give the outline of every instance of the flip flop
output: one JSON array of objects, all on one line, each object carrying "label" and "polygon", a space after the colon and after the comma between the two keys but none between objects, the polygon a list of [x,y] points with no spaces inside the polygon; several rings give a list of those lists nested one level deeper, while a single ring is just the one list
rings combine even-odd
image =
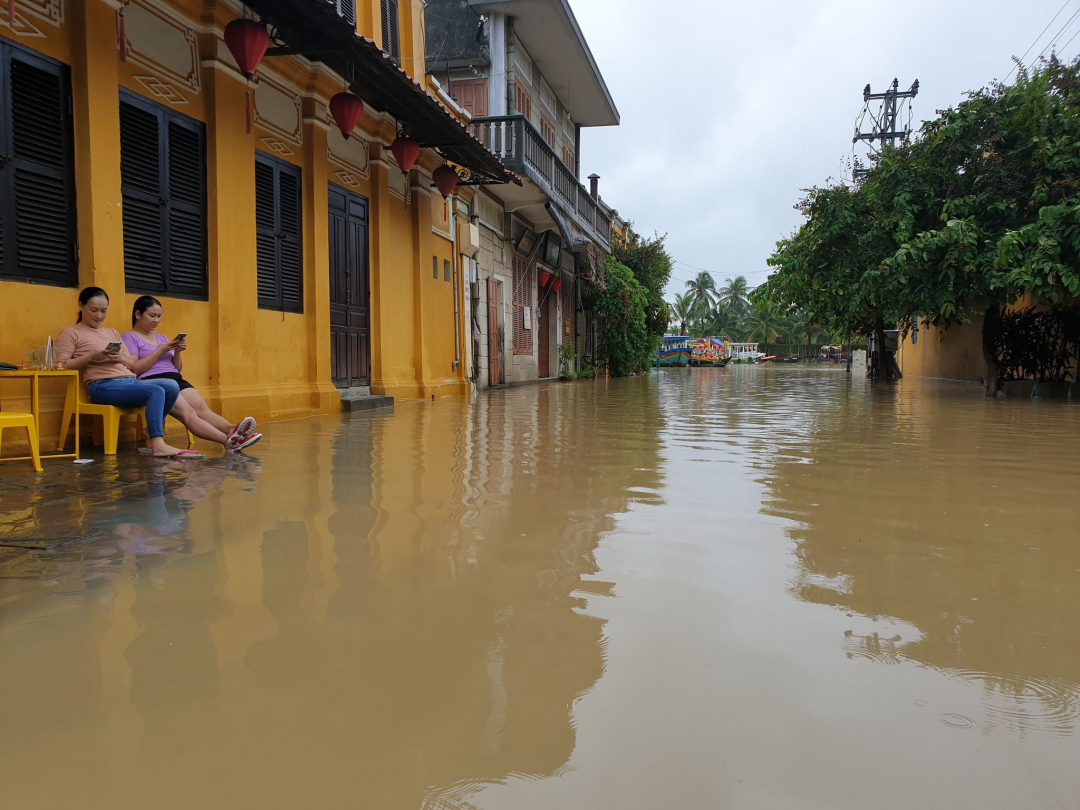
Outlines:
[{"label": "flip flop", "polygon": [[191,449],[184,449],[179,451],[175,454],[166,458],[179,461],[196,461],[203,460],[207,457],[198,451]]},{"label": "flip flop", "polygon": [[152,448],[142,446],[137,449],[138,454],[145,456],[152,456],[153,452]]}]

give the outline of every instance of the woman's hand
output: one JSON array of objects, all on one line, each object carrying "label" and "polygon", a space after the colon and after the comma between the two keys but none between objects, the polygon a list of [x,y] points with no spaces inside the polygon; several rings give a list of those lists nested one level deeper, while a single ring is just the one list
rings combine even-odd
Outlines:
[{"label": "woman's hand", "polygon": [[115,362],[118,357],[119,350],[115,351],[109,351],[107,347],[94,352],[90,355],[90,363],[94,363]]},{"label": "woman's hand", "polygon": [[187,350],[186,338],[185,340],[174,341],[167,345],[171,347],[174,352],[178,353]]}]

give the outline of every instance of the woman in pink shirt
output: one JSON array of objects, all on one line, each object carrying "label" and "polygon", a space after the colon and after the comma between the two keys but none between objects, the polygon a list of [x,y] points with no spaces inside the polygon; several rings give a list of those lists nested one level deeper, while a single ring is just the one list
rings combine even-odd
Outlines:
[{"label": "woman in pink shirt", "polygon": [[70,369],[79,371],[92,402],[122,407],[145,407],[147,429],[152,455],[161,458],[201,459],[202,455],[190,450],[177,450],[164,442],[163,420],[179,397],[178,385],[165,380],[154,383],[139,381],[132,369],[136,360],[125,350],[118,331],[103,326],[109,306],[108,294],[100,287],[86,287],[79,294],[79,315],[76,324],[63,330],[56,341],[56,361]]},{"label": "woman in pink shirt", "polygon": [[135,359],[132,369],[143,382],[172,381],[179,387],[179,396],[170,414],[181,422],[196,436],[222,444],[229,453],[237,453],[262,439],[262,434],[255,432],[256,423],[253,417],[246,417],[235,425],[213,412],[194,386],[182,377],[183,362],[181,353],[187,348],[185,339],[171,340],[156,332],[163,314],[161,302],[152,296],[146,295],[135,300],[132,313],[132,330],[123,334],[122,339],[128,351]]}]

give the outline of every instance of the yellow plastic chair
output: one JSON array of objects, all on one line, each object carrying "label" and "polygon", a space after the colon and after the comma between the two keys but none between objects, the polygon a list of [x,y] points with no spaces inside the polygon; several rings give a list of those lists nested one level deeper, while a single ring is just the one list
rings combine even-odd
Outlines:
[{"label": "yellow plastic chair", "polygon": [[[121,417],[134,417],[136,421],[136,429],[141,438],[145,432],[145,415],[143,406],[129,408],[92,403],[84,385],[80,383],[77,387],[78,391],[80,415],[86,414],[102,417],[102,435],[105,455],[116,455]],[[70,385],[66,398],[57,447],[60,452],[65,446],[71,420],[75,412],[75,403]],[[187,430],[188,448],[194,448],[194,436]]]},{"label": "yellow plastic chair", "polygon": [[42,472],[38,446],[39,438],[32,413],[0,412],[0,439],[2,439],[2,433],[4,429],[21,427],[26,429],[30,446],[32,463],[36,472]]}]

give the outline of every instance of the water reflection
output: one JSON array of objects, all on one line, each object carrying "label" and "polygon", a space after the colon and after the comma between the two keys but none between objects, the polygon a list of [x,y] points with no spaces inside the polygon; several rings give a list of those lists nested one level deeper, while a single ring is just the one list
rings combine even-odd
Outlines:
[{"label": "water reflection", "polygon": [[798,568],[789,588],[800,599],[845,610],[853,621],[838,647],[850,657],[878,663],[918,662],[982,687],[985,717],[979,725],[988,732],[1072,734],[1080,717],[1080,636],[1075,619],[1080,610],[1080,547],[1076,542],[1076,452],[1067,439],[1074,434],[1075,412],[1065,406],[1033,407],[1028,403],[985,402],[963,387],[908,381],[901,387],[869,389],[859,384],[852,394],[869,399],[856,409],[842,398],[824,401],[805,413],[797,435],[788,438],[786,451],[762,456],[761,467],[768,492],[765,512],[796,521],[789,534],[797,541]]},{"label": "water reflection", "polygon": [[[550,776],[564,766],[575,747],[574,701],[593,687],[604,670],[604,622],[583,610],[585,595],[610,595],[612,585],[596,575],[595,545],[630,502],[656,500],[663,486],[658,454],[664,421],[655,398],[629,412],[588,385],[507,391],[478,399],[399,407],[394,417],[306,420],[274,426],[258,461],[215,460],[199,467],[151,474],[119,464],[99,469],[99,491],[87,481],[70,482],[87,495],[73,500],[59,486],[45,499],[26,498],[20,531],[60,532],[74,519],[86,541],[28,555],[0,570],[1,728],[0,775],[10,806],[51,806],[109,795],[111,806],[188,807],[200,803],[293,807],[356,804],[374,807],[449,807],[480,787],[523,775]],[[64,780],[47,779],[47,763],[69,762]]]}]

